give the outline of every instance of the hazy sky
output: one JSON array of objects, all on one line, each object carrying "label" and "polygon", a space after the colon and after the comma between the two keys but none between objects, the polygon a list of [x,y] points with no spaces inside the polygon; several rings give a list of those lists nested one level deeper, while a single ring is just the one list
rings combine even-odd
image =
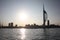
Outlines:
[{"label": "hazy sky", "polygon": [[[49,19],[51,24],[60,24],[60,0],[0,0],[0,23],[3,23],[3,25],[8,25],[9,22],[13,22],[15,24],[21,25],[22,26],[26,24],[30,24],[37,23],[35,24],[42,25],[43,23],[43,3],[45,8],[45,9],[48,15],[48,19]],[[26,14],[28,18],[25,20],[21,20],[19,19],[20,15],[20,14],[24,13]]]}]

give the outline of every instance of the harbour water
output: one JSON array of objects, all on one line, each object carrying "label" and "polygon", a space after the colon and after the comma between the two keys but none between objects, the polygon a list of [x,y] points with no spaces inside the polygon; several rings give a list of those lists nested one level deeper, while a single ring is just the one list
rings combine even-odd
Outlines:
[{"label": "harbour water", "polygon": [[46,29],[48,28],[44,29],[43,28],[37,29],[31,29],[19,28],[3,28],[1,29],[0,30],[0,40],[60,40],[60,28],[52,28]]}]

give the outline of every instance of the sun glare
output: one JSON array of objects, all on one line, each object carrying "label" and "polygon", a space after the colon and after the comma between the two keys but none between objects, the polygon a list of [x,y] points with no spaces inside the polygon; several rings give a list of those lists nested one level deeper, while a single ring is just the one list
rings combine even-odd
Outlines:
[{"label": "sun glare", "polygon": [[21,14],[20,15],[19,19],[23,21],[25,20],[26,22],[27,18],[27,15],[23,13]]},{"label": "sun glare", "polygon": [[22,11],[18,13],[18,19],[21,21],[27,21],[28,17],[27,12],[23,10]]},{"label": "sun glare", "polygon": [[29,11],[26,9],[19,9],[21,10],[17,10],[16,15],[16,20],[15,21],[18,25],[25,26],[25,24],[27,24],[29,20],[29,14],[28,16]]}]

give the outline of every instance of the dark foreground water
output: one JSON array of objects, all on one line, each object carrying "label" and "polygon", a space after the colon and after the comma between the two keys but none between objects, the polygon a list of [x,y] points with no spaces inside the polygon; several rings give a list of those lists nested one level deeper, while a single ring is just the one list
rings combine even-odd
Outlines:
[{"label": "dark foreground water", "polygon": [[60,28],[54,28],[44,29],[40,28],[42,29],[29,29],[19,28],[21,29],[17,28],[19,29],[15,28],[13,29],[8,28],[10,29],[4,28],[6,29],[0,29],[0,40],[60,40]]}]

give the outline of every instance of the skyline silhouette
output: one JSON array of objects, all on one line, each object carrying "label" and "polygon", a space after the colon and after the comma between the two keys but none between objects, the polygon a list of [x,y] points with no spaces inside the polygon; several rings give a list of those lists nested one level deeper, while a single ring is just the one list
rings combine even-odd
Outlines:
[{"label": "skyline silhouette", "polygon": [[[0,24],[0,28],[45,28],[43,29],[48,28],[60,28],[60,25],[50,24],[50,20],[48,18],[48,14],[45,9],[44,4],[43,5],[43,24],[42,25],[38,25],[34,23],[35,24],[27,24],[24,26],[18,26],[18,24],[13,25],[15,24],[12,22],[8,23],[8,26],[4,26]],[[24,14],[24,16],[25,16],[25,15]],[[22,15],[22,17],[23,17],[23,16]],[[47,24],[46,25],[46,23],[47,23]]]},{"label": "skyline silhouette", "polygon": [[[60,5],[59,4],[60,4],[60,0],[35,0],[35,1],[33,0],[33,1],[32,0],[26,0],[26,1],[23,1],[23,0],[0,0],[0,24],[4,25],[4,26],[8,26],[8,23],[13,22],[15,26],[15,24],[18,24],[18,26],[23,26],[27,24],[33,24],[33,23],[36,23],[37,25],[42,25],[43,24],[43,3],[44,3],[45,10],[47,13],[48,14],[48,18],[51,24],[56,24],[56,25],[60,25],[60,18],[59,18],[60,17]],[[22,15],[22,16],[21,16]],[[47,23],[46,23],[47,24]],[[17,26],[17,25],[16,26]]]}]

